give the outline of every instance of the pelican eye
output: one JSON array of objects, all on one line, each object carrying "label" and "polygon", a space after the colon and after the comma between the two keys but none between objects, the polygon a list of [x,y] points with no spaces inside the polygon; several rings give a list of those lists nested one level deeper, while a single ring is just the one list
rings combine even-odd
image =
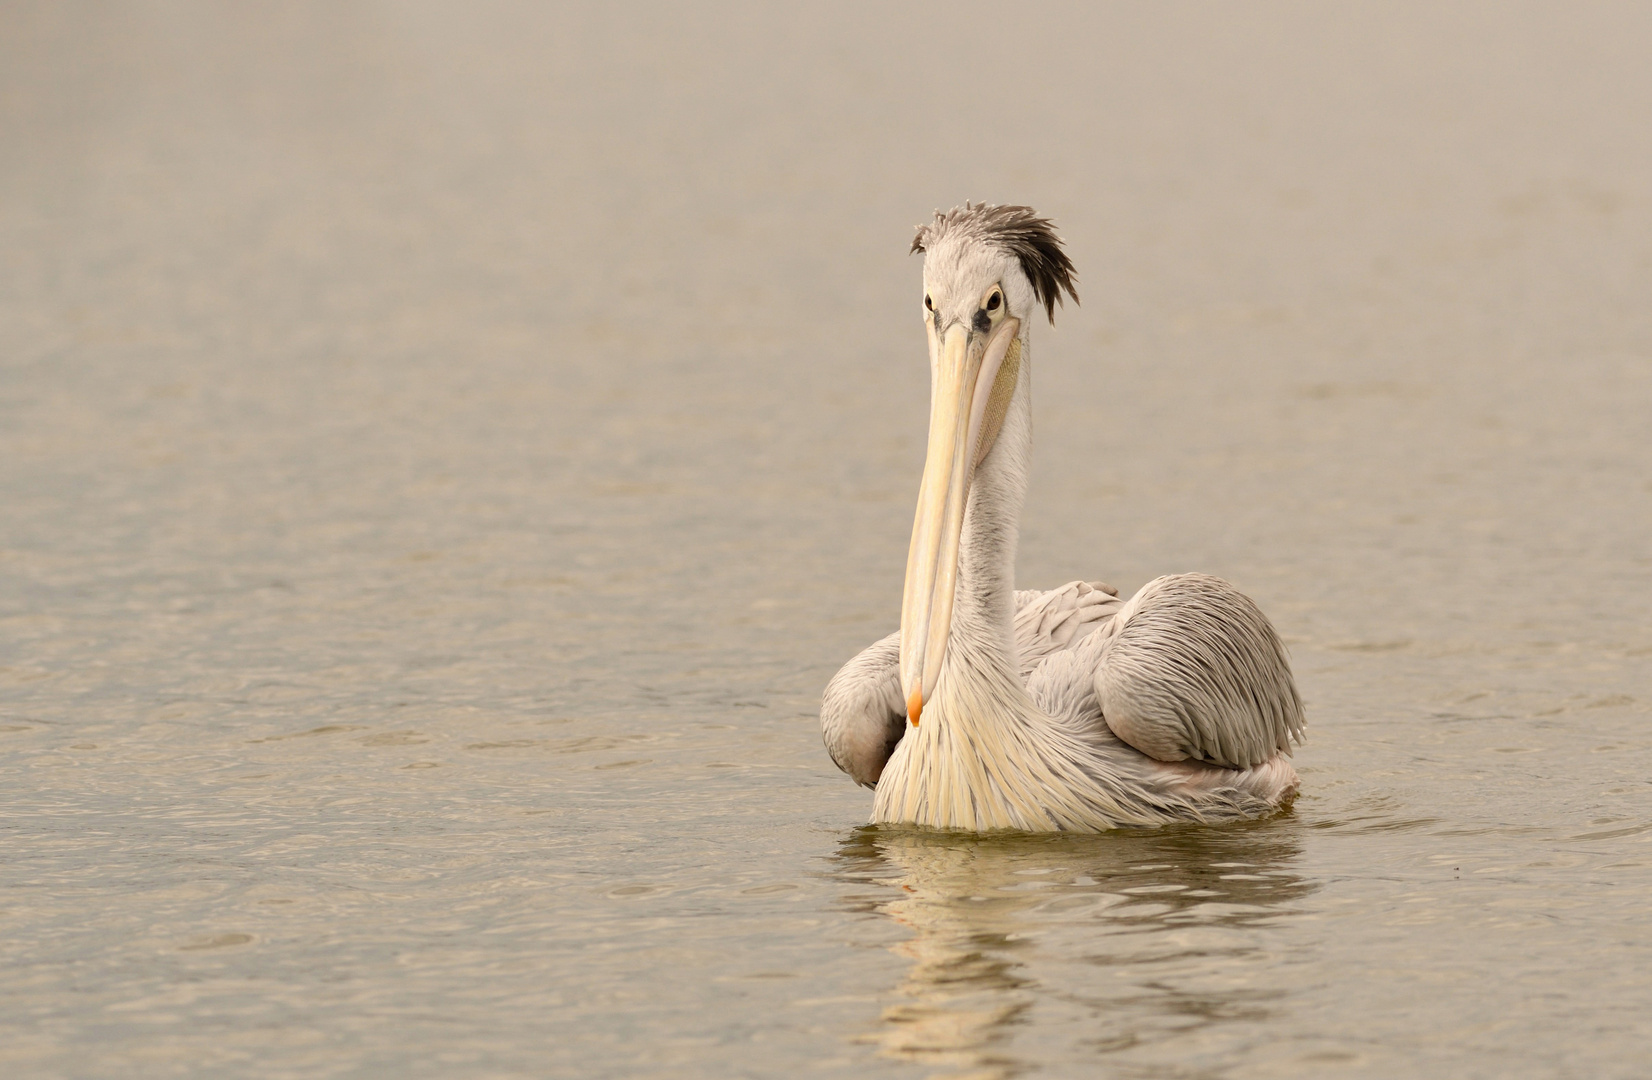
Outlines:
[{"label": "pelican eye", "polygon": [[927,310],[933,312],[934,308],[931,296],[926,293],[924,301],[924,305]]},{"label": "pelican eye", "polygon": [[995,311],[1001,306],[1002,300],[1001,292],[995,291],[988,297],[985,306],[986,311]]}]

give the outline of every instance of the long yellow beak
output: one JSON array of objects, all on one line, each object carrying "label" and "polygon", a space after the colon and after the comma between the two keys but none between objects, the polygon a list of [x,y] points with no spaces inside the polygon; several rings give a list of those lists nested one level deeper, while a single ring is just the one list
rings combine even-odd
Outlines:
[{"label": "long yellow beak", "polygon": [[941,338],[930,322],[929,337],[932,371],[932,398],[927,457],[918,499],[903,596],[900,665],[909,721],[916,726],[924,703],[932,698],[946,651],[954,605],[961,534],[968,493],[975,469],[995,440],[1019,378],[1019,320],[1005,317],[989,335],[971,335],[961,323],[952,325]]}]

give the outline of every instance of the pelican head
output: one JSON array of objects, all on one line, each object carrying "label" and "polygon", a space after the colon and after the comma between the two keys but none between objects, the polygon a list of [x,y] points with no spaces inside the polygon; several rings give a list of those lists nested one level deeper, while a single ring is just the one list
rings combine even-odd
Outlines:
[{"label": "pelican head", "polygon": [[933,697],[950,635],[965,511],[976,472],[993,449],[1020,382],[1029,328],[1040,305],[1050,321],[1063,292],[1077,301],[1072,266],[1050,221],[1024,206],[965,203],[920,226],[910,250],[925,254],[923,307],[932,375],[931,408],[927,455],[915,518],[904,590],[900,640],[900,678],[909,721],[917,726],[924,703]]}]

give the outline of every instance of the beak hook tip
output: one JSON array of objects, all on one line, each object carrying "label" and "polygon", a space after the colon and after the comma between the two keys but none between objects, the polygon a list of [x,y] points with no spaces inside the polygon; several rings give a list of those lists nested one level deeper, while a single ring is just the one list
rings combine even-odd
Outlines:
[{"label": "beak hook tip", "polygon": [[907,702],[908,718],[914,727],[918,726],[923,704],[921,689],[914,689]]}]

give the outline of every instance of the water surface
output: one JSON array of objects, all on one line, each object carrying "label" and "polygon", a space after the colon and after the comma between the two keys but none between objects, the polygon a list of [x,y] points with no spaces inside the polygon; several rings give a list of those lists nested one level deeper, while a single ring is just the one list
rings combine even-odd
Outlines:
[{"label": "water surface", "polygon": [[[1636,1076],[1652,1051],[1652,546],[1652,70],[1642,5],[1021,7],[420,5],[63,4],[0,2],[0,1062],[10,1076]],[[1079,268],[1082,302],[1034,331],[1036,466],[1022,534],[1022,585],[1102,578],[1129,591],[1164,571],[1221,573],[1258,598],[1290,643],[1310,722],[1295,810],[1268,822],[1082,837],[967,837],[865,827],[871,798],[836,772],[817,739],[817,693],[844,658],[894,626],[928,413],[913,224],[966,197],[1030,203],[1058,220]]]}]

